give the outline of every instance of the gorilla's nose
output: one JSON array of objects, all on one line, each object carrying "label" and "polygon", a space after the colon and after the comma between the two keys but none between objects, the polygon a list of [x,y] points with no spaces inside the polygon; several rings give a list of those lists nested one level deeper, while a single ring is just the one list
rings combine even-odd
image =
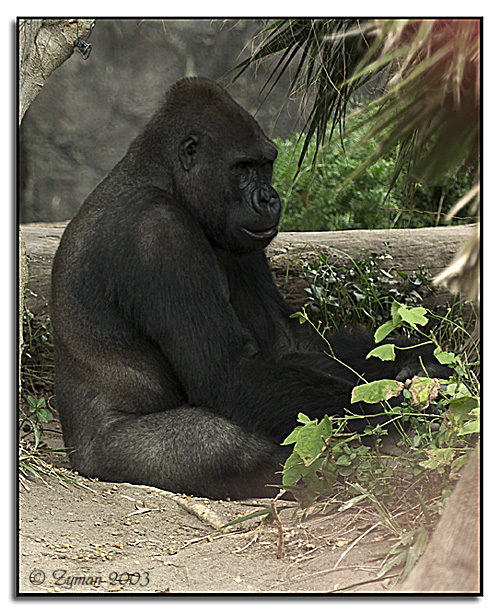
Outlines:
[{"label": "gorilla's nose", "polygon": [[264,184],[255,190],[252,195],[252,204],[255,211],[259,214],[275,215],[279,214],[281,206],[279,196],[275,190]]}]

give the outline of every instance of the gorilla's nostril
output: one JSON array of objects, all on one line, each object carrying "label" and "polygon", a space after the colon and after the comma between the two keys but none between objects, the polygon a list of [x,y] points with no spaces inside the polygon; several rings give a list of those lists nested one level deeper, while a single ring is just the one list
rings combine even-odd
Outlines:
[{"label": "gorilla's nostril", "polygon": [[261,203],[265,204],[269,203],[270,197],[269,188],[268,190],[267,186],[264,186],[260,188],[260,199]]},{"label": "gorilla's nostril", "polygon": [[280,207],[280,201],[278,195],[273,189],[266,186],[262,186],[254,191],[251,198],[253,209],[260,215],[267,214],[274,214]]},{"label": "gorilla's nostril", "polygon": [[252,204],[254,209],[258,214],[262,214],[266,210],[266,206],[268,203],[268,199],[266,199],[262,188],[256,188],[252,194]]}]

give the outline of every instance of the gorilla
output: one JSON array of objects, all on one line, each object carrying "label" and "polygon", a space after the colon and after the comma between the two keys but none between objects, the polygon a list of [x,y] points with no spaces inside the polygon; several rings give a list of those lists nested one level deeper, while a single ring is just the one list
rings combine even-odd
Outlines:
[{"label": "gorilla", "polygon": [[[66,446],[73,450],[70,462],[81,474],[110,481],[124,481],[212,498],[273,496],[277,490],[265,486],[280,481],[276,473],[291,450],[279,445],[296,425],[298,411],[312,418],[343,414],[358,379],[354,373],[326,355],[324,341],[304,331],[274,284],[264,249],[277,234],[282,203],[271,185],[277,150],[253,118],[218,85],[206,79],[189,78],[172,85],[159,111],[131,144],[125,156],[91,194],[65,230],[53,264],[51,314],[56,355],[56,397]],[[330,340],[337,356],[367,379],[394,378],[407,371],[410,354],[415,374],[421,367],[421,355],[405,351],[391,364],[364,357],[374,346],[371,336],[360,330],[341,331]],[[424,355],[425,369],[439,369],[431,353]],[[382,407],[357,407],[367,413],[380,412]]]}]

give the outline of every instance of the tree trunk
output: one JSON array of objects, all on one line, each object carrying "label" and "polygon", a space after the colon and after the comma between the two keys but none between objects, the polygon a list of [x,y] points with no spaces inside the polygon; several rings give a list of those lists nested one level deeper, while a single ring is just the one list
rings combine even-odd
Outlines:
[{"label": "tree trunk", "polygon": [[427,548],[403,585],[401,591],[415,593],[461,593],[478,594],[481,588],[480,571],[480,453],[478,447],[473,452],[454,491],[449,500]]},{"label": "tree trunk", "polygon": [[74,50],[74,41],[79,37],[85,37],[91,30],[96,20],[90,19],[19,19],[19,125],[27,110],[42,88],[51,73],[70,57]]},{"label": "tree trunk", "polygon": [[[27,110],[40,91],[49,75],[72,55],[74,48],[74,42],[78,37],[87,35],[91,30],[95,21],[91,19],[19,19],[19,112],[18,119],[19,125]],[[20,230],[19,235],[19,360],[21,360],[22,342],[22,318],[24,306],[24,295],[26,286],[28,282],[28,269],[23,238]]]}]

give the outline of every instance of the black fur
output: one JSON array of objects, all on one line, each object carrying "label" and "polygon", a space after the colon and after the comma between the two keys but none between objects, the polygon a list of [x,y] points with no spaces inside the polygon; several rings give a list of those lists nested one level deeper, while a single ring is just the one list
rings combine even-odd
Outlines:
[{"label": "black fur", "polygon": [[[56,353],[56,396],[66,444],[75,450],[71,457],[74,468],[83,474],[109,480],[132,482],[217,498],[275,494],[263,484],[278,481],[275,474],[288,452],[278,445],[295,426],[298,411],[320,418],[327,414],[341,414],[350,404],[350,394],[357,377],[324,354],[324,341],[303,333],[296,320],[288,318],[292,311],[275,287],[263,249],[276,234],[281,204],[271,184],[275,148],[252,118],[217,85],[201,78],[179,81],[167,94],[163,107],[130,146],[128,153],[92,193],[65,231],[53,265],[52,312]],[[338,355],[369,379],[398,376],[401,364],[364,359],[374,342],[360,330],[342,333],[331,341]]]}]

